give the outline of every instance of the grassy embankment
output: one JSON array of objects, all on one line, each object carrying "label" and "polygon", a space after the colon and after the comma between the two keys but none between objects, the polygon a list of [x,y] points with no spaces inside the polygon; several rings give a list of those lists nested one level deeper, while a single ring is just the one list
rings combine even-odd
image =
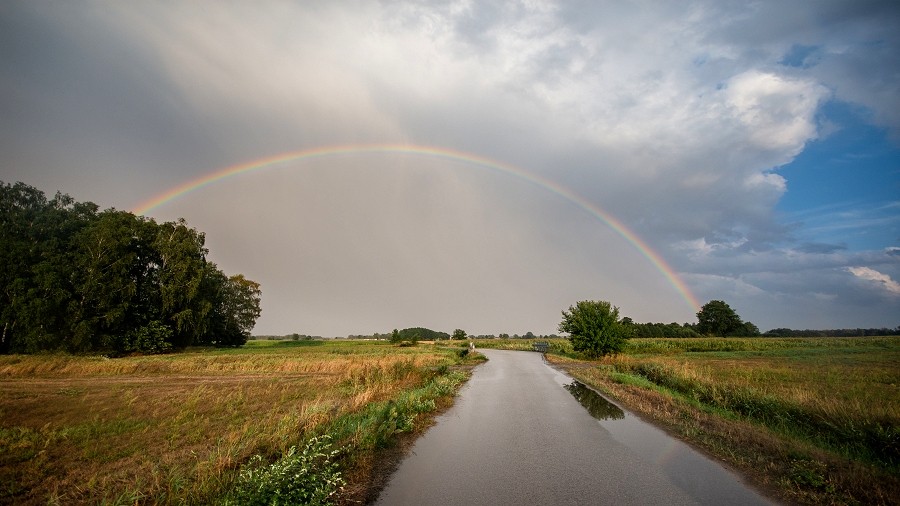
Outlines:
[{"label": "grassy embankment", "polygon": [[[898,504],[900,496],[900,337],[840,339],[824,338],[802,339],[720,338],[698,339],[632,339],[621,355],[591,362],[577,357],[563,339],[552,344],[550,360],[580,380],[597,388],[639,415],[657,422],[679,437],[724,460],[785,501],[804,504]],[[531,349],[530,342],[478,342],[483,347]]]},{"label": "grassy embankment", "polygon": [[327,463],[321,455],[312,460],[339,469],[344,486],[336,501],[363,500],[384,471],[378,459],[400,434],[413,433],[428,425],[432,413],[450,404],[455,391],[467,376],[456,350],[426,346],[400,348],[379,342],[319,342],[281,343],[252,341],[240,350],[194,350],[179,354],[112,359],[61,355],[25,356],[0,356],[0,503],[31,504],[220,503],[237,484],[244,465],[244,489],[252,489],[259,474],[248,473],[247,463],[256,460],[263,466],[278,460],[314,437],[326,435],[336,453]]}]

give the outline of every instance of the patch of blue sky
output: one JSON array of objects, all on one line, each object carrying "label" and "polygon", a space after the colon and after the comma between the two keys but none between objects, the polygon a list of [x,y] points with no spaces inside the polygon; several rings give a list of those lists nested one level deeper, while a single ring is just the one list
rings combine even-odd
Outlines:
[{"label": "patch of blue sky", "polygon": [[808,68],[814,66],[819,60],[820,56],[820,46],[813,46],[794,44],[779,63],[787,66],[801,68]]},{"label": "patch of blue sky", "polygon": [[841,102],[833,101],[823,107],[820,120],[824,134],[821,138],[808,144],[802,153],[790,163],[777,170],[787,180],[787,191],[775,209],[795,228],[794,236],[797,241],[824,249],[841,247],[851,250],[865,250],[882,249],[900,245],[900,146],[890,138],[886,129],[871,124],[865,110]]}]

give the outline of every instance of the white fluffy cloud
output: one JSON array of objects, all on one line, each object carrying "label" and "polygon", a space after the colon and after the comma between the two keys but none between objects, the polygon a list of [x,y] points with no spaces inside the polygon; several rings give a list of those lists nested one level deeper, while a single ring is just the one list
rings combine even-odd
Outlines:
[{"label": "white fluffy cloud", "polygon": [[737,116],[747,130],[746,138],[760,149],[783,152],[787,162],[802,149],[805,143],[815,138],[818,133],[814,115],[820,103],[828,94],[827,88],[809,80],[803,81],[784,78],[772,73],[765,73],[753,70],[736,76],[728,82],[728,102],[734,109]]},{"label": "white fluffy cloud", "polygon": [[858,278],[872,282],[879,286],[892,295],[900,295],[900,283],[894,280],[888,275],[867,267],[848,267],[846,270]]}]

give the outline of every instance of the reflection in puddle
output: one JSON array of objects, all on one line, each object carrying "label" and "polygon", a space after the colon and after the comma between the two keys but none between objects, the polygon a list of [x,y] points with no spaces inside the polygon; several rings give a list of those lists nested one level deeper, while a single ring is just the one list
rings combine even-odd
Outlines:
[{"label": "reflection in puddle", "polygon": [[624,412],[619,408],[585,385],[576,380],[570,384],[564,385],[564,388],[569,391],[590,414],[595,418],[599,420],[619,420],[625,417]]},{"label": "reflection in puddle", "polygon": [[632,415],[626,417],[624,411],[579,381],[573,380],[568,384],[562,384],[598,422],[616,442],[629,449],[649,465],[662,472],[674,484],[694,496],[699,504],[766,505],[771,503],[733,477],[729,471],[661,430]]}]

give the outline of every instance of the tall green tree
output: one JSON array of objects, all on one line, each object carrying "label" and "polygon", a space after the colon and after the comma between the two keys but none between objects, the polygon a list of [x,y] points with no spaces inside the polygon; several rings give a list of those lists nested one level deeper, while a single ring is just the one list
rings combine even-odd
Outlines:
[{"label": "tall green tree", "polygon": [[575,351],[581,352],[591,357],[597,357],[617,353],[623,349],[627,340],[631,335],[632,327],[619,320],[619,309],[606,301],[578,301],[575,306],[570,306],[568,311],[562,311],[562,319],[558,328],[559,332],[567,333]]},{"label": "tall green tree", "polygon": [[158,314],[148,312],[151,308],[146,303],[142,304],[140,289],[149,290],[145,274],[153,231],[153,224],[132,214],[109,210],[101,213],[72,240],[72,248],[74,256],[72,278],[75,285],[75,296],[70,306],[71,330],[66,347],[71,351],[84,351],[107,348],[115,348],[123,351],[126,346],[119,341],[128,331],[145,325]]},{"label": "tall green tree", "polygon": [[451,337],[454,340],[464,340],[467,338],[467,334],[464,330],[460,329],[455,329]]},{"label": "tall green tree", "polygon": [[204,246],[205,235],[187,226],[183,219],[176,222],[169,222],[159,225],[153,246],[159,257],[158,278],[162,320],[174,330],[175,346],[186,346],[203,333],[203,320],[211,307],[198,298],[204,276],[208,271],[205,258],[208,251]]},{"label": "tall green tree", "polygon": [[45,350],[143,352],[158,352],[202,342],[231,345],[244,343],[260,311],[260,285],[239,275],[228,277],[206,259],[205,236],[182,221],[159,224],[151,219],[112,209],[100,212],[94,203],[79,203],[61,193],[48,200],[42,192],[22,183],[10,184],[0,182],[0,352],[33,352]]},{"label": "tall green tree", "polygon": [[726,303],[720,300],[713,300],[702,306],[697,315],[698,320],[697,333],[713,336],[750,336],[759,335],[759,331],[757,327],[749,322],[743,322],[737,313]]},{"label": "tall green tree", "polygon": [[240,275],[229,277],[217,269],[214,264],[210,263],[204,285],[205,300],[210,302],[207,321],[203,326],[204,331],[200,339],[200,343],[221,346],[240,346],[246,342],[254,325],[261,312],[261,292],[259,284]]},{"label": "tall green tree", "polygon": [[48,200],[42,192],[22,183],[11,185],[0,182],[0,302],[0,352],[17,351],[25,352],[61,348],[59,337],[67,332],[69,304],[73,294],[71,274],[73,255],[70,245],[72,237],[92,220],[97,208],[91,203],[77,203],[70,197],[60,194]]}]

